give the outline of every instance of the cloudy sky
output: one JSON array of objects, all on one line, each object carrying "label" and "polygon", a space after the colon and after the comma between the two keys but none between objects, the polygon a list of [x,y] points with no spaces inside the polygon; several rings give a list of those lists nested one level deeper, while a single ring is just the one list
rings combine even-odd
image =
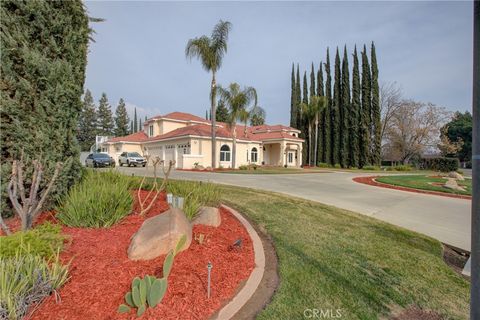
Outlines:
[{"label": "cloudy sky", "polygon": [[91,44],[88,59],[86,86],[98,101],[102,92],[106,92],[113,107],[123,97],[131,110],[135,105],[142,117],[183,110],[203,117],[209,104],[210,75],[205,72],[198,61],[185,59],[184,50],[188,39],[210,33],[218,19],[229,20],[233,25],[228,46],[228,52],[218,76],[218,83],[226,85],[233,82],[257,88],[259,104],[267,110],[267,123],[289,123],[290,94],[290,75],[292,62],[299,64],[301,70],[310,69],[311,62],[317,68],[320,61],[325,59],[326,48],[346,47],[351,52],[354,45],[361,46],[375,42],[381,82],[396,82],[401,85],[406,97],[437,104],[452,110],[464,111],[471,108],[473,6],[470,2],[233,2],[160,2],[86,1],[90,17],[104,18],[105,22],[93,23],[95,43]]}]

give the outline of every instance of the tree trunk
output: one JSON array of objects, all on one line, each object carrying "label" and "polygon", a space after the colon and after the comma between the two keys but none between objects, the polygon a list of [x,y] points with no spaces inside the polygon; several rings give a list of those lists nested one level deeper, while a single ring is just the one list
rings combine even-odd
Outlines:
[{"label": "tree trunk", "polygon": [[232,168],[235,169],[236,167],[236,125],[233,125],[232,130],[233,141],[232,154]]},{"label": "tree trunk", "polygon": [[317,112],[315,119],[315,139],[314,144],[315,142],[314,155],[314,166],[317,166],[317,161],[318,143],[318,114]]},{"label": "tree trunk", "polygon": [[216,169],[216,83],[215,72],[212,72],[211,91],[211,117],[212,117],[211,121],[212,129],[211,127],[212,145],[212,151],[211,153],[212,157],[212,161],[211,165],[212,169]]},{"label": "tree trunk", "polygon": [[309,144],[308,157],[308,162],[311,167],[311,134],[312,128],[310,127],[312,127],[310,122],[309,121],[308,128],[309,142],[308,146]]}]

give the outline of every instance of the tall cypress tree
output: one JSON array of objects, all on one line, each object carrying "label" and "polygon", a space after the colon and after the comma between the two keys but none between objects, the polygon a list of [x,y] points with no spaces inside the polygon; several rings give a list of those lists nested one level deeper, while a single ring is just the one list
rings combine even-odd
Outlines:
[{"label": "tall cypress tree", "polygon": [[106,93],[102,93],[102,95],[99,101],[98,114],[98,129],[99,135],[106,136],[112,136],[114,133],[114,123],[111,108],[107,98]]},{"label": "tall cypress tree", "polygon": [[130,122],[130,129],[129,127],[130,134],[133,134],[134,132],[134,123],[132,119]]},{"label": "tall cypress tree", "polygon": [[356,47],[356,45],[354,49],[353,60],[354,60],[353,64],[352,87],[352,99],[351,108],[349,112],[349,165],[352,167],[358,167],[359,147],[359,125],[361,113],[360,111],[361,107],[360,94],[361,94],[358,56]]},{"label": "tall cypress tree", "polygon": [[[319,161],[324,163],[326,162],[325,151],[326,153],[325,136],[325,120],[326,108],[321,111],[319,115],[319,134],[318,149],[318,153],[317,157]],[[317,73],[317,92],[318,96],[325,96],[324,90],[323,75],[323,62],[320,62],[319,69]]]},{"label": "tall cypress tree", "polygon": [[138,132],[138,124],[137,113],[136,108],[135,106],[134,113],[134,117],[133,121],[134,121],[133,131],[134,133]]},{"label": "tall cypress tree", "polygon": [[88,151],[95,142],[95,137],[97,129],[96,118],[96,108],[91,92],[87,89],[84,96],[82,110],[79,117],[78,130],[77,139],[80,145],[82,151]]},{"label": "tall cypress tree", "polygon": [[296,93],[295,74],[294,65],[292,62],[291,82],[291,98],[290,119],[290,126],[292,127],[296,127],[297,123],[297,118],[296,97]]},{"label": "tall cypress tree", "polygon": [[332,161],[335,164],[340,163],[338,164],[344,165],[339,161],[343,160],[342,156],[342,152],[340,143],[341,125],[340,111],[341,103],[341,73],[339,51],[337,46],[335,58],[334,85],[332,116],[332,128],[331,133],[333,157]]},{"label": "tall cypress tree", "polygon": [[143,131],[142,119],[140,117],[139,122],[139,127],[138,131]]},{"label": "tall cypress tree", "polygon": [[[308,131],[308,125],[306,119],[302,115],[301,120],[301,131],[303,132],[303,136],[305,140],[305,146],[303,149],[303,155],[302,157],[304,164],[310,164],[310,151],[308,145],[309,147],[309,138],[307,133]],[[303,97],[302,102],[306,104],[308,104],[309,99],[308,88],[307,78],[306,71],[304,72],[303,83]]]},{"label": "tall cypress tree", "polygon": [[115,136],[123,136],[128,135],[129,128],[128,127],[130,121],[128,115],[125,104],[124,100],[121,98],[115,112]]},{"label": "tall cypress tree", "polygon": [[301,84],[299,70],[299,65],[297,64],[296,80],[295,85],[295,89],[296,95],[295,93],[296,107],[297,123],[295,127],[300,130],[302,130],[301,113],[299,109],[300,108],[301,100]]},{"label": "tall cypress tree", "polygon": [[331,77],[331,71],[329,53],[329,48],[327,48],[326,65],[325,63],[326,79],[325,90],[326,96],[328,100],[328,105],[325,111],[325,141],[326,141],[325,145],[326,153],[325,151],[326,162],[330,164],[330,165],[334,165],[334,159],[332,147],[333,147],[331,135],[332,130],[331,128],[333,125],[332,121],[331,112],[333,104],[332,98]]},{"label": "tall cypress tree", "polygon": [[351,146],[349,139],[348,130],[349,119],[351,114],[350,99],[350,85],[349,68],[347,52],[346,45],[344,47],[342,66],[341,98],[340,113],[341,128],[340,131],[340,164],[344,167],[351,166],[351,162],[349,150]]},{"label": "tall cypress tree", "polygon": [[77,137],[78,117],[82,109],[82,97],[91,27],[84,2],[79,0],[71,1],[26,1],[4,0],[0,4],[1,30],[0,34],[1,52],[0,75],[0,129],[1,135],[0,170],[0,211],[4,217],[12,213],[12,206],[6,191],[10,178],[12,160],[18,160],[23,153],[27,172],[32,168],[28,160],[39,159],[44,166],[43,178],[38,189],[44,191],[53,174],[55,163],[62,162],[63,166],[52,190],[47,197],[43,210],[48,210],[56,198],[62,197],[80,178],[82,174]]},{"label": "tall cypress tree", "polygon": [[205,119],[208,120],[208,110],[206,110]]},{"label": "tall cypress tree", "polygon": [[380,103],[379,93],[378,74],[378,70],[375,47],[374,43],[372,41],[371,48],[371,97],[371,108],[372,130],[373,133],[372,138],[372,163],[375,165],[380,165],[381,161],[381,126]]},{"label": "tall cypress tree", "polygon": [[311,65],[310,82],[310,96],[315,96],[316,94],[315,74],[314,70],[314,66],[313,61]]},{"label": "tall cypress tree", "polygon": [[371,79],[369,63],[365,45],[362,52],[362,70],[361,85],[362,89],[361,106],[361,117],[360,132],[359,139],[360,137],[359,152],[359,167],[361,168],[366,165],[370,163],[371,158],[370,151],[371,120]]}]

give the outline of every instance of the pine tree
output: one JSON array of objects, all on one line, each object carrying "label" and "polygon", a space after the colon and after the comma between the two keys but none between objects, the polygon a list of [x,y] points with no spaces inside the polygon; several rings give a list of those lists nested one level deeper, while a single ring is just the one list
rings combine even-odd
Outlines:
[{"label": "pine tree", "polygon": [[295,76],[294,65],[292,62],[291,82],[291,98],[290,119],[290,126],[292,127],[296,127],[297,123],[297,118],[296,97],[296,91]]},{"label": "pine tree", "polygon": [[349,123],[348,119],[349,119],[351,109],[350,106],[350,83],[349,68],[347,52],[346,46],[345,44],[342,65],[341,93],[340,116],[340,120],[341,124],[340,129],[340,144],[339,142],[340,150],[340,163],[342,167],[351,166],[351,161],[349,155],[349,150],[351,146],[349,140],[349,134],[348,136],[349,129],[348,125]]},{"label": "pine tree", "polygon": [[316,90],[315,77],[314,66],[313,61],[311,65],[310,82],[310,96],[314,96],[317,95]]},{"label": "pine tree", "polygon": [[[325,151],[326,153],[325,142],[325,121],[326,107],[321,112],[319,116],[319,128],[318,149],[318,153],[317,158],[319,162],[326,162]],[[317,92],[318,96],[325,96],[324,90],[323,75],[323,62],[320,62],[319,66],[319,70],[317,72]],[[328,100],[327,103],[328,106]]]},{"label": "pine tree", "polygon": [[343,167],[343,163],[339,162],[343,160],[342,156],[342,152],[340,143],[341,125],[340,111],[341,103],[341,73],[339,51],[337,46],[335,59],[334,84],[333,100],[332,117],[332,138],[331,136],[333,146],[332,150],[334,155],[333,162],[335,164],[341,164]]},{"label": "pine tree", "polygon": [[126,108],[124,100],[121,98],[115,112],[115,136],[124,136],[128,135],[129,131],[129,127],[128,126],[130,121]]},{"label": "pine tree", "polygon": [[102,95],[99,101],[98,114],[97,113],[98,134],[104,136],[113,136],[114,123],[111,108],[111,106],[109,105],[106,93],[102,93]]},{"label": "pine tree", "polygon": [[81,113],[79,117],[78,130],[77,139],[80,145],[82,151],[88,151],[95,142],[96,128],[96,109],[91,92],[87,89],[84,96],[82,109]]},{"label": "pine tree", "polygon": [[138,132],[138,124],[137,113],[136,108],[135,106],[134,112],[134,116],[133,123],[134,121],[133,131],[134,133]]},{"label": "pine tree", "polygon": [[362,69],[361,86],[362,90],[361,103],[361,118],[359,138],[359,167],[361,168],[369,164],[371,159],[370,152],[371,117],[371,80],[370,69],[365,45],[362,54]]},{"label": "pine tree", "polygon": [[380,103],[379,93],[378,74],[378,70],[375,47],[374,43],[372,41],[371,48],[371,97],[371,108],[372,130],[373,133],[372,138],[372,164],[376,165],[380,165],[381,161],[381,126]]},{"label": "pine tree", "polygon": [[326,96],[328,100],[328,106],[325,112],[325,129],[326,153],[325,151],[326,162],[330,164],[330,165],[334,165],[334,157],[332,135],[332,125],[333,127],[332,118],[332,106],[333,106],[331,81],[331,72],[329,52],[329,48],[327,48],[327,54],[325,67],[326,75],[326,81],[325,90]]},{"label": "pine tree", "polygon": [[218,102],[216,113],[216,121],[219,122],[228,122],[229,120],[229,111],[225,105],[224,101],[220,100]]},{"label": "pine tree", "polygon": [[352,87],[352,98],[351,109],[349,113],[349,165],[352,167],[358,167],[359,149],[359,124],[361,121],[361,103],[360,99],[361,91],[360,85],[359,64],[358,57],[356,45],[354,49],[353,60],[354,60],[353,64]]}]

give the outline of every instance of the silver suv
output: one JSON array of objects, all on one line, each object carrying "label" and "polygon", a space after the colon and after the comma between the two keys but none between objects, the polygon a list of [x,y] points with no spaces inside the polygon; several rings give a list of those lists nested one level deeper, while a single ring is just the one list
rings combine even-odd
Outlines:
[{"label": "silver suv", "polygon": [[125,164],[128,166],[141,166],[145,167],[146,165],[147,160],[137,152],[124,152],[119,156],[118,160],[119,166],[123,166]]}]

